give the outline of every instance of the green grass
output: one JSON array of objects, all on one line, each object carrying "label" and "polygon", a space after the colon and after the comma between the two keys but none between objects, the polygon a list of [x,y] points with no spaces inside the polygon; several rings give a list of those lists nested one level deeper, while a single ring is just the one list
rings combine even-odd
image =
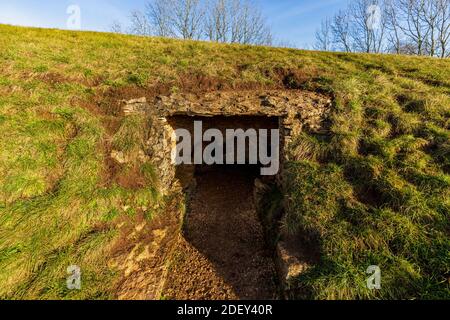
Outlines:
[{"label": "green grass", "polygon": [[[434,87],[420,81],[370,70],[352,75],[336,83],[333,92],[336,98],[336,110],[331,119],[330,141],[317,140],[305,134],[297,138],[291,152],[297,160],[288,165],[288,206],[284,226],[289,232],[306,234],[319,243],[317,250],[321,253],[321,262],[299,278],[297,284],[310,298],[329,299],[450,299],[449,277],[450,273],[450,181],[448,159],[450,95],[444,86]],[[379,265],[382,271],[382,290],[372,291],[365,287],[365,269],[371,265]],[[392,58],[377,57],[381,62]],[[428,67],[435,61],[429,60]]]},{"label": "green grass", "polygon": [[[326,93],[333,97],[334,104],[330,122],[330,134],[324,137],[303,133],[292,146],[293,161],[289,165],[286,215],[283,223],[287,231],[305,233],[316,239],[321,253],[321,261],[298,281],[299,292],[308,292],[310,298],[323,299],[387,298],[408,299],[450,298],[449,284],[450,268],[449,214],[450,200],[450,130],[450,61],[418,57],[312,52],[288,49],[232,45],[97,33],[23,28],[1,25],[0,30],[0,229],[0,298],[108,299],[114,297],[114,283],[121,277],[109,265],[110,254],[118,235],[116,225],[123,217],[134,213],[136,208],[159,201],[154,191],[154,169],[145,164],[138,168],[146,178],[147,186],[137,190],[124,187],[114,182],[105,183],[106,157],[105,147],[109,142],[117,150],[132,155],[138,150],[143,136],[139,119],[128,118],[116,127],[107,125],[117,118],[113,112],[115,100],[155,95],[158,91],[174,92],[249,88],[295,88]],[[68,291],[65,286],[66,268],[73,264],[80,265],[83,273],[83,291]],[[374,263],[382,269],[382,290],[370,291],[365,288],[366,268]]]}]

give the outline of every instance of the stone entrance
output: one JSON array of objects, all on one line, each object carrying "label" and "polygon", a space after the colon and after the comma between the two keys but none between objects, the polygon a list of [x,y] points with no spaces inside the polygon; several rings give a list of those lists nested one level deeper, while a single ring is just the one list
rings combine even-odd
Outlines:
[{"label": "stone entrance", "polygon": [[[145,156],[154,167],[159,183],[158,189],[162,195],[185,191],[188,196],[188,208],[183,220],[183,235],[179,239],[172,260],[176,262],[168,273],[164,288],[164,294],[177,299],[268,299],[280,297],[277,278],[283,283],[306,268],[301,260],[291,253],[284,240],[278,242],[275,249],[268,246],[264,237],[264,229],[259,216],[261,199],[265,197],[269,185],[275,185],[282,193],[284,164],[289,160],[289,148],[294,138],[304,130],[309,133],[320,132],[323,121],[330,111],[331,101],[326,97],[317,94],[292,90],[288,91],[250,92],[216,92],[198,96],[187,94],[177,94],[159,97],[153,101],[148,101],[144,98],[125,102],[123,114],[145,117],[148,124]],[[225,165],[219,166],[189,165],[175,166],[172,161],[172,153],[176,148],[175,129],[182,128],[191,131],[195,120],[202,120],[205,128],[230,129],[270,129],[279,128],[280,150],[280,171],[275,177],[263,178],[258,175],[259,164],[250,167]]]},{"label": "stone entrance", "polygon": [[236,128],[240,125],[246,126],[277,125],[280,130],[280,142],[282,151],[280,155],[281,166],[288,159],[288,155],[285,151],[294,137],[306,129],[311,131],[318,130],[325,115],[330,110],[331,100],[324,96],[308,92],[290,90],[292,91],[234,92],[214,92],[198,96],[190,94],[174,94],[170,96],[162,96],[152,101],[147,101],[143,98],[125,102],[123,110],[125,115],[140,114],[148,119],[148,136],[146,153],[154,166],[160,182],[159,188],[161,193],[166,194],[175,188],[179,187],[176,177],[176,169],[172,162],[172,152],[176,146],[176,142],[174,138],[174,129],[178,126],[177,122],[183,121],[188,122],[194,118],[213,119],[211,125],[223,126],[234,121],[238,124],[230,126]]}]

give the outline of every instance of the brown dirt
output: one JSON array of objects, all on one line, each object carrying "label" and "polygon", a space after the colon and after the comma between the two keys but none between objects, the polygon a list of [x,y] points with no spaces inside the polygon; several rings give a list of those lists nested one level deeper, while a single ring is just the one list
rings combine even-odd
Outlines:
[{"label": "brown dirt", "polygon": [[110,264],[113,269],[119,270],[120,274],[119,280],[115,285],[115,298],[122,300],[156,300],[160,299],[163,285],[166,277],[167,271],[166,262],[171,255],[171,253],[177,242],[179,231],[179,222],[180,210],[178,205],[181,200],[180,198],[172,198],[168,203],[166,207],[162,208],[161,212],[150,221],[145,218],[142,212],[134,219],[126,218],[115,227],[120,230],[120,236],[112,249],[113,255]]},{"label": "brown dirt", "polygon": [[165,297],[176,299],[198,300],[208,299],[273,299],[277,297],[276,290],[275,269],[270,251],[265,243],[262,227],[258,219],[253,199],[253,188],[255,175],[250,171],[227,166],[222,168],[216,167],[207,171],[197,173],[197,190],[191,201],[186,220],[185,237],[179,244],[169,275],[164,292]]},{"label": "brown dirt", "polygon": [[300,89],[304,87],[308,82],[319,74],[318,70],[313,67],[305,67],[303,68],[294,69],[286,68],[275,68],[274,71],[275,76],[273,77],[277,79],[277,82],[282,83],[284,89]]}]

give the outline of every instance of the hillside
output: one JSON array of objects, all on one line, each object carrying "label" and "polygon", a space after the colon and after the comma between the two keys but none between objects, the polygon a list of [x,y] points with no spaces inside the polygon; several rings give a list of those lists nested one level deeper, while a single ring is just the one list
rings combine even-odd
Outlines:
[{"label": "hillside", "polygon": [[[146,240],[133,232],[135,226],[164,221],[164,215],[178,205],[177,195],[161,196],[152,166],[136,162],[121,166],[111,160],[111,149],[131,154],[139,149],[144,139],[142,119],[122,116],[121,101],[145,97],[150,101],[158,95],[177,93],[201,94],[213,91],[298,90],[319,93],[330,97],[332,104],[327,133],[322,135],[303,133],[296,137],[290,152],[293,160],[288,164],[288,189],[284,195],[287,205],[282,227],[291,233],[304,235],[305,241],[316,247],[321,256],[316,265],[298,278],[291,298],[338,299],[450,299],[450,61],[408,56],[331,53],[129,36],[103,33],[78,32],[0,26],[0,298],[23,299],[113,299],[124,286],[123,271],[114,259],[131,250],[136,242]],[[83,290],[71,291],[66,288],[67,266],[75,264],[83,269]],[[369,264],[382,267],[382,290],[370,291],[364,286]]]}]

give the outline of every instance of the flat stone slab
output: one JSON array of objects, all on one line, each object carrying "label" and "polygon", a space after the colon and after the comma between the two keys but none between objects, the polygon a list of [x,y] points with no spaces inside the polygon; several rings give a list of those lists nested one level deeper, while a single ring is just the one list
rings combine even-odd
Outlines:
[{"label": "flat stone slab", "polygon": [[326,96],[311,92],[297,90],[283,91],[274,91],[247,91],[225,92],[213,92],[204,94],[200,96],[192,94],[173,94],[169,96],[160,96],[156,98],[152,105],[160,115],[165,117],[182,114],[196,116],[215,116],[219,115],[226,116],[238,115],[285,116],[291,112],[302,114],[306,112],[310,115],[313,114],[322,115],[325,109],[329,109],[332,103],[330,98]]}]

